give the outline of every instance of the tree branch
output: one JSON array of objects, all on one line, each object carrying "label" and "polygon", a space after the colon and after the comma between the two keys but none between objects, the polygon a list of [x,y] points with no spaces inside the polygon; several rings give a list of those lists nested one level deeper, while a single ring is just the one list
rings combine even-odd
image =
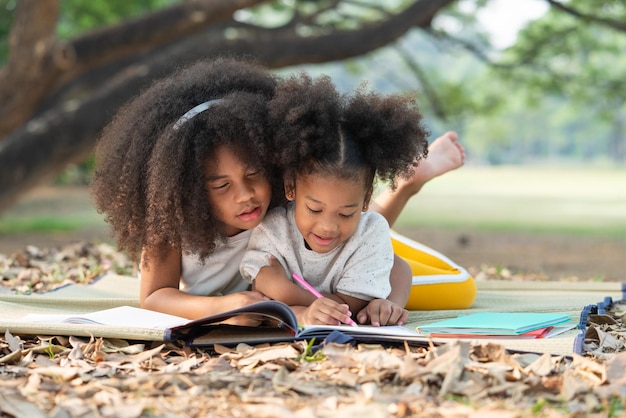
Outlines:
[{"label": "tree branch", "polygon": [[447,33],[430,29],[424,31],[433,38],[438,41],[442,40],[458,46],[468,51],[478,59],[486,64],[490,66],[497,67],[501,65],[492,60],[486,52],[473,43],[463,39],[460,39],[450,35]]},{"label": "tree branch", "polygon": [[262,3],[268,0],[214,0],[210,1],[196,1],[179,3],[143,16],[93,31],[82,36],[70,43],[75,52],[77,64],[72,72],[66,73],[59,83],[104,63],[111,62],[128,55],[144,52],[201,31],[211,25],[231,18],[235,11]]},{"label": "tree branch", "polygon": [[[427,28],[435,14],[454,0],[422,0],[416,2],[414,6],[385,22],[368,25],[358,30],[350,31],[335,31],[328,35],[305,37],[298,34],[296,27],[291,25],[279,28],[263,28],[231,20],[225,20],[218,25],[214,24],[200,33],[185,38],[164,48],[126,57],[109,65],[100,67],[72,80],[60,93],[53,96],[45,103],[44,110],[55,106],[73,91],[88,91],[104,84],[112,77],[128,66],[140,65],[144,61],[159,54],[169,54],[170,60],[159,73],[165,74],[174,68],[173,63],[182,65],[204,57],[222,55],[243,56],[255,56],[259,62],[271,68],[279,68],[292,65],[324,62],[348,58],[363,54],[394,41],[416,26]],[[225,41],[223,34],[225,28],[234,28],[241,31],[241,37]]]},{"label": "tree branch", "polygon": [[[10,98],[0,102],[0,119],[0,140],[26,121],[32,114],[44,97],[75,78],[91,70],[131,55],[140,53],[182,38],[231,16],[237,10],[257,4],[267,0],[222,0],[183,2],[145,16],[85,34],[66,44],[58,41],[54,35],[58,12],[58,0],[25,0],[19,2],[15,22],[12,28],[15,32],[24,32],[20,40],[11,43],[12,50],[34,51],[30,56],[10,54],[8,63],[0,72],[0,97]],[[35,47],[26,42],[29,38],[37,42]],[[28,90],[29,94],[14,94]]]},{"label": "tree branch", "polygon": [[[0,147],[0,212],[11,206],[21,195],[40,182],[50,178],[71,163],[83,158],[93,147],[99,133],[115,111],[149,83],[193,61],[213,56],[223,55],[256,57],[258,62],[270,68],[276,68],[305,63],[318,63],[358,56],[387,44],[400,37],[415,26],[428,27],[434,15],[455,0],[417,0],[411,6],[386,21],[370,24],[353,31],[344,30],[318,36],[303,37],[293,28],[276,30],[257,28],[242,29],[241,37],[225,39],[225,29],[236,22],[229,20],[211,25],[210,29],[138,54],[127,55],[91,70],[76,78],[74,89],[83,88],[89,93],[75,97],[66,103],[59,101],[49,104],[49,110],[13,132]],[[5,111],[4,105],[0,102],[0,111]]]},{"label": "tree branch", "polygon": [[575,17],[584,20],[602,25],[621,32],[626,32],[626,23],[619,21],[605,18],[594,15],[583,13],[558,1],[554,0],[546,0],[548,4],[558,10],[562,11]]},{"label": "tree branch", "polygon": [[58,0],[43,1],[35,0],[24,0],[18,2],[13,24],[9,36],[9,56],[6,64],[0,71],[0,126],[0,139],[14,128],[24,123],[44,94],[54,85],[55,77],[47,69],[58,65],[63,47],[55,38],[56,23],[59,9]]},{"label": "tree branch", "polygon": [[434,89],[430,83],[426,74],[419,65],[413,58],[413,57],[405,48],[400,45],[396,45],[395,49],[404,62],[414,74],[422,86],[424,94],[426,95],[427,100],[431,103],[434,113],[445,122],[447,122],[447,117],[441,102]]}]

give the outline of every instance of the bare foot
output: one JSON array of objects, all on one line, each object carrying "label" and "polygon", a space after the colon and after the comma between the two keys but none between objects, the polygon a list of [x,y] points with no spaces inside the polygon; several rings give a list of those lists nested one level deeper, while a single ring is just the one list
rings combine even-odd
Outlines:
[{"label": "bare foot", "polygon": [[435,139],[429,146],[427,158],[420,160],[419,165],[415,168],[414,173],[409,179],[398,179],[398,187],[411,190],[413,194],[417,193],[425,183],[436,177],[460,167],[464,164],[465,156],[465,149],[458,141],[458,133],[450,131]]},{"label": "bare foot", "polygon": [[436,177],[460,167],[464,164],[465,156],[465,150],[459,142],[457,133],[450,131],[437,138],[430,144],[427,158],[420,160],[411,177],[407,179],[398,178],[396,189],[386,188],[375,198],[370,207],[385,217],[392,227],[410,198],[417,194],[426,183]]}]

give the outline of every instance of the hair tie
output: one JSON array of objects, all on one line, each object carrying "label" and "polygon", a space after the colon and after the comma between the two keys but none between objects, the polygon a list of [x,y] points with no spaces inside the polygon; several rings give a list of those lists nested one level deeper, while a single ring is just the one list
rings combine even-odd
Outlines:
[{"label": "hair tie", "polygon": [[194,117],[198,114],[208,109],[213,106],[219,104],[225,100],[220,98],[221,99],[214,99],[200,104],[192,108],[179,118],[176,122],[173,127],[174,130],[178,130],[183,124]]}]

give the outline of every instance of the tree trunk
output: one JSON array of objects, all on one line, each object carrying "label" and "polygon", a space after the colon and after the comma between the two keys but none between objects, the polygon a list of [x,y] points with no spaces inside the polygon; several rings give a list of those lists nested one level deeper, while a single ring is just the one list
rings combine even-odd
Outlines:
[{"label": "tree trunk", "polygon": [[[166,32],[162,27],[145,26],[146,20],[168,23],[167,18],[150,16],[116,26],[114,31],[102,30],[71,42],[77,62],[69,69],[57,72],[55,81],[59,85],[52,93],[42,94],[41,87],[27,89],[23,84],[17,83],[21,88],[38,97],[28,107],[31,115],[38,106],[41,110],[31,120],[12,132],[0,144],[0,214],[11,206],[29,189],[54,177],[69,164],[85,158],[93,148],[98,134],[120,106],[134,96],[149,83],[184,65],[203,58],[220,55],[253,56],[270,69],[299,64],[327,62],[361,55],[394,41],[416,26],[428,27],[435,15],[455,0],[416,0],[410,7],[384,21],[354,30],[335,30],[328,34],[307,37],[299,35],[293,24],[279,29],[267,29],[246,26],[225,18],[234,10],[215,16],[208,28],[199,32],[197,27],[172,28],[173,32],[183,33],[179,39],[156,39],[148,33],[137,35],[137,28],[141,26],[143,31]],[[224,1],[182,3],[181,4],[243,7],[260,1]],[[119,40],[112,43],[123,43],[123,39],[136,46],[104,51],[106,42],[98,43],[105,38]],[[0,93],[3,97],[12,88],[7,77],[13,70],[4,68],[0,78]],[[182,13],[177,6],[164,11],[182,21],[191,19],[192,11],[187,10]],[[240,37],[233,39],[225,38],[225,28],[237,28]],[[0,113],[17,112],[5,103],[0,103]],[[0,122],[0,131],[9,129],[11,125]],[[37,0],[24,0],[24,4],[32,2],[39,6],[44,3]],[[107,57],[104,63],[91,48],[100,52],[100,57]],[[26,82],[34,83],[33,77],[25,77]],[[86,49],[80,45],[93,45]]]}]

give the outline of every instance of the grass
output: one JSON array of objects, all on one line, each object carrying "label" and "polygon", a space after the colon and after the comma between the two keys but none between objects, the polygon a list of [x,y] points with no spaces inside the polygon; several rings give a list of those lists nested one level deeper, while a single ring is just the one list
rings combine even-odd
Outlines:
[{"label": "grass", "polygon": [[[619,238],[626,237],[626,169],[609,169],[582,167],[555,168],[526,166],[514,167],[479,167],[467,166],[434,180],[410,201],[396,224],[398,228],[425,226],[454,229],[468,228],[499,232],[516,231],[575,234]],[[95,211],[84,188],[71,188],[63,191],[62,198],[57,195],[58,191],[48,190],[22,201],[10,211],[0,216],[0,235],[27,233],[69,231],[88,228],[106,228],[103,217]]]},{"label": "grass", "polygon": [[494,231],[519,231],[592,235],[617,238],[626,236],[626,169],[570,168],[522,167],[474,167],[468,166],[436,179],[410,201],[398,221],[397,227],[413,227],[423,225],[446,228],[470,228]]},{"label": "grass", "polygon": [[26,233],[44,233],[65,232],[85,229],[106,228],[103,216],[97,213],[90,200],[86,188],[82,187],[67,187],[51,189],[46,187],[34,191],[26,197],[10,210],[0,216],[0,235],[14,235]]},{"label": "grass", "polygon": [[0,220],[0,235],[13,235],[23,233],[29,233],[33,232],[42,233],[63,232],[72,231],[85,228],[90,228],[99,223],[99,221],[90,217],[80,217],[68,215],[52,215],[48,216],[34,216],[20,217],[10,216]]}]

